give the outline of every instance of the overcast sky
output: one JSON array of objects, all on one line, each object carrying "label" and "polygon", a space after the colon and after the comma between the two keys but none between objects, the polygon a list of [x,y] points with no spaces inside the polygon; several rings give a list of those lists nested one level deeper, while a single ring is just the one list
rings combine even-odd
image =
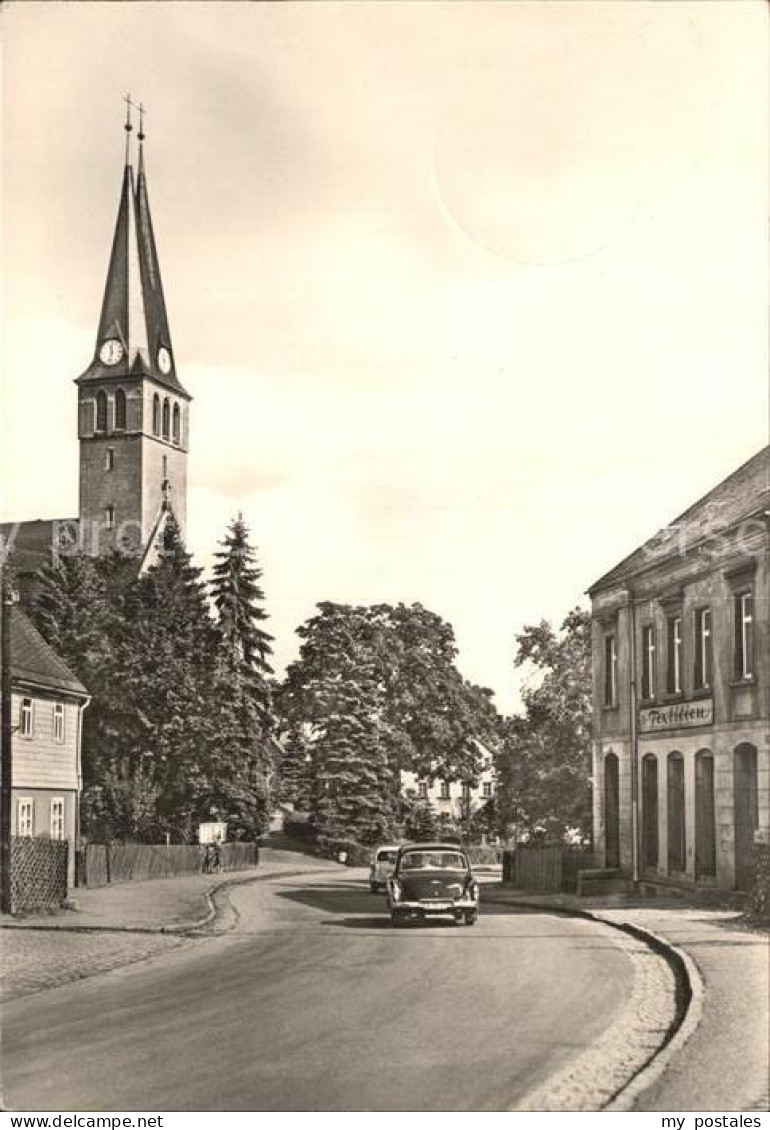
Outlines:
[{"label": "overcast sky", "polygon": [[597,3],[90,4],[14,3],[4,6],[3,181],[5,354],[1,518],[69,516],[77,513],[76,377],[91,359],[121,181],[123,94],[145,101],[150,196],[179,375],[193,396],[188,541],[204,565],[230,517],[242,509],[259,547],[279,666],[296,654],[295,630],[318,600],[422,602],[455,625],[463,674],[494,689],[502,710],[515,705],[514,635],[526,623],[563,616],[593,580],[767,442],[767,28],[762,2]]}]

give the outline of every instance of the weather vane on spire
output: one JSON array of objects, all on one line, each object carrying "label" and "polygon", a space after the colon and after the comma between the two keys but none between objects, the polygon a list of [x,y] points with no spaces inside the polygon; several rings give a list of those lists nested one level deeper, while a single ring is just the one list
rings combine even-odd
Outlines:
[{"label": "weather vane on spire", "polygon": [[133,127],[131,119],[131,112],[132,108],[136,109],[138,108],[132,100],[129,92],[123,99],[126,104],[126,120],[124,128],[129,133],[132,131]]},{"label": "weather vane on spire", "polygon": [[132,99],[129,91],[122,100],[126,103],[126,121],[124,127],[126,131],[126,163],[129,164],[129,157],[130,137],[133,127],[131,113],[132,109],[138,111],[139,115],[139,126],[138,139],[140,143],[140,153],[141,151],[141,143],[145,139],[144,126],[144,119],[145,111],[143,103],[135,103]]}]

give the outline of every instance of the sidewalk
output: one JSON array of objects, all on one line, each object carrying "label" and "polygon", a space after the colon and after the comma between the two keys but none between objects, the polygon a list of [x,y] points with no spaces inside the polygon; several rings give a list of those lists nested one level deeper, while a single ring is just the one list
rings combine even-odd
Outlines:
[{"label": "sidewalk", "polygon": [[71,892],[78,910],[61,910],[51,913],[20,916],[0,915],[0,928],[9,929],[86,931],[91,930],[175,933],[201,928],[214,917],[211,896],[217,888],[312,868],[335,868],[335,863],[292,852],[260,849],[260,862],[256,867],[230,872],[124,882],[93,889],[77,888]]},{"label": "sidewalk", "polygon": [[290,876],[314,868],[334,868],[339,865],[295,853],[262,849],[259,866],[240,871],[121,883],[101,888],[74,890],[78,909],[18,918],[0,915],[0,954],[2,961],[0,1000],[5,1001],[159,957],[184,947],[199,945],[235,923],[224,889],[240,883],[258,882],[276,875]]},{"label": "sidewalk", "polygon": [[492,884],[484,886],[483,902],[504,906],[582,913],[611,924],[627,924],[645,930],[683,951],[695,964],[703,985],[695,985],[690,1014],[700,1017],[695,1029],[659,1078],[637,1097],[633,1109],[639,1111],[767,1111],[770,1064],[768,1013],[770,998],[770,937],[760,929],[750,928],[734,910],[715,909],[672,898],[644,899],[628,895],[580,898],[569,895],[536,895]]}]

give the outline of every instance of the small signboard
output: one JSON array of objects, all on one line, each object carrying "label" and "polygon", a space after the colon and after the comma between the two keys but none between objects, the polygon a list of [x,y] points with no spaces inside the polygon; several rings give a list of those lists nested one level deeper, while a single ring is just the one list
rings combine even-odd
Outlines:
[{"label": "small signboard", "polygon": [[691,702],[685,702],[656,707],[641,708],[639,712],[639,732],[646,734],[675,729],[694,728],[713,724],[713,698],[710,697]]},{"label": "small signboard", "polygon": [[199,844],[225,843],[227,835],[227,822],[202,822],[199,827]]}]

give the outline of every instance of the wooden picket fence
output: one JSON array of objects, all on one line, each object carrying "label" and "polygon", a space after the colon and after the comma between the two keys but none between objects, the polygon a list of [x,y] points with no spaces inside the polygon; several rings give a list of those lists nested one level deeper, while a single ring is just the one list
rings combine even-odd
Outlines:
[{"label": "wooden picket fence", "polygon": [[[171,877],[202,873],[207,850],[204,846],[195,844],[89,843],[77,852],[77,885],[83,887],[100,887],[111,883]],[[219,870],[226,872],[257,866],[258,861],[258,849],[255,843],[234,842],[219,845]]]}]

